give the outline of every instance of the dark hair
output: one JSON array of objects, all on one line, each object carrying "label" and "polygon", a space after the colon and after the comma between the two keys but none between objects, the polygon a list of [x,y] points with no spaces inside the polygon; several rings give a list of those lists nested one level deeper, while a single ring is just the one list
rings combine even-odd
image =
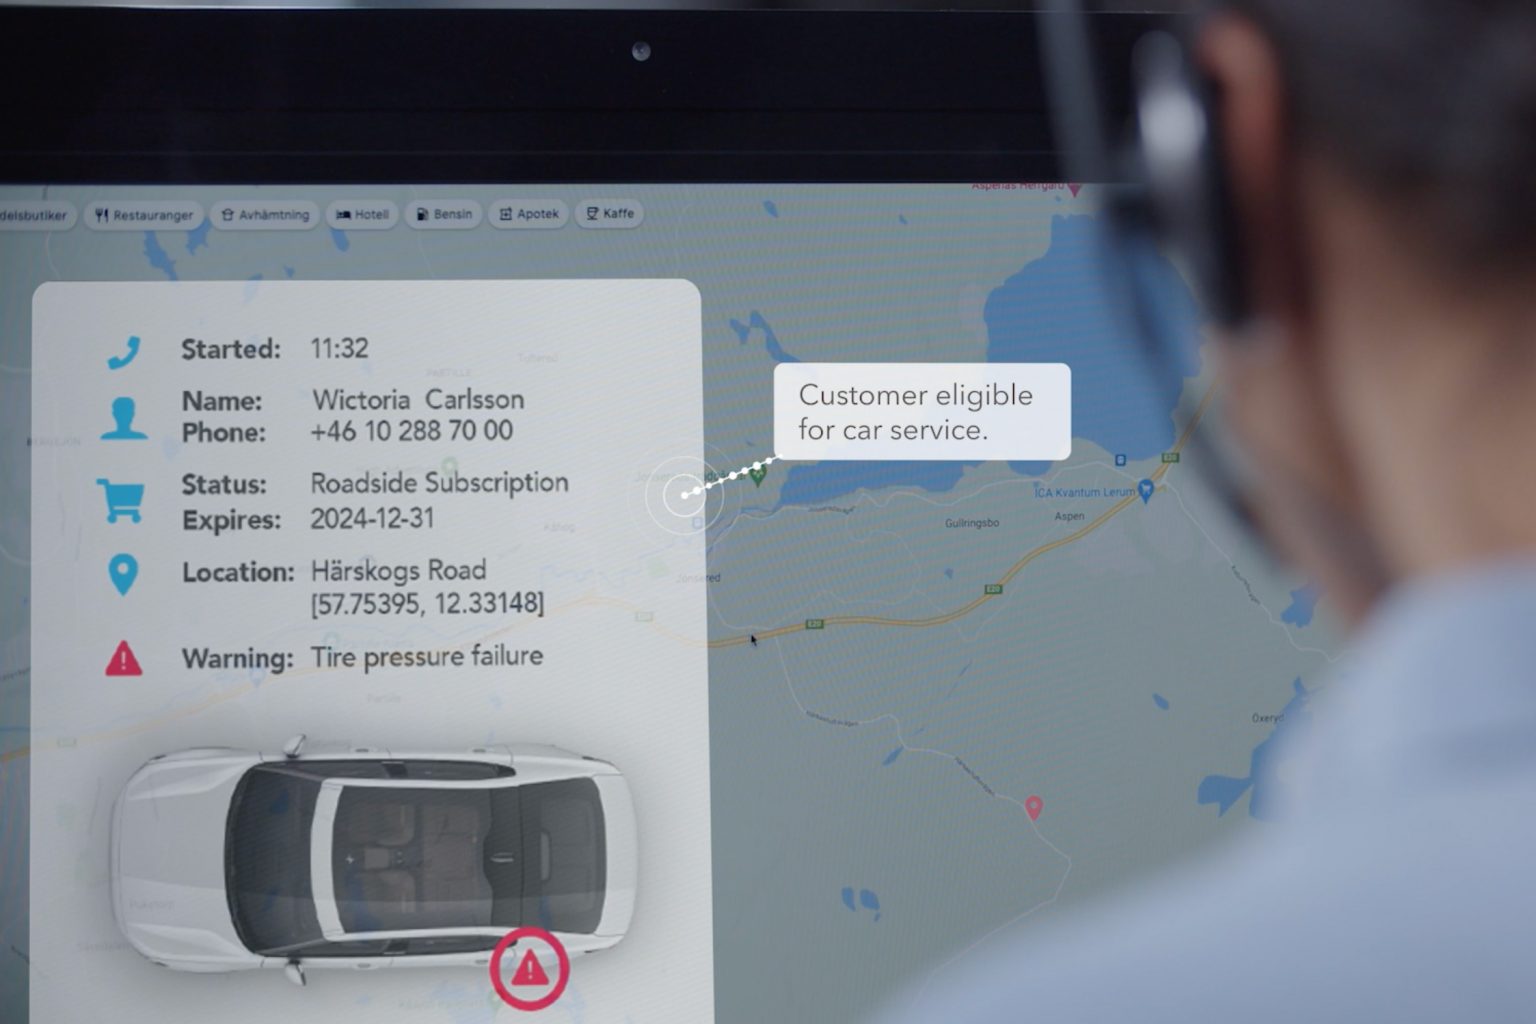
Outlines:
[{"label": "dark hair", "polygon": [[1249,15],[1271,38],[1281,57],[1297,140],[1329,157],[1368,187],[1414,204],[1423,224],[1461,257],[1526,260],[1536,256],[1536,0],[1231,0],[1223,6]]}]

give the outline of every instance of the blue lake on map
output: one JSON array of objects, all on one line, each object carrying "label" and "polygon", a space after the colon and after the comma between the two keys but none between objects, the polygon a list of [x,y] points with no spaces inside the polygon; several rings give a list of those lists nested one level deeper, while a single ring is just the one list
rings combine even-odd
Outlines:
[{"label": "blue lake on map", "polygon": [[873,912],[873,921],[879,922],[881,915],[881,911],[879,899],[876,893],[868,889],[859,889],[857,893],[857,903],[854,888],[850,886],[842,888],[841,895],[843,905],[850,911],[868,910]]},{"label": "blue lake on map", "polygon": [[[1187,379],[1199,373],[1198,335],[1201,321],[1195,298],[1172,265],[1158,255],[1138,263],[1138,273],[1152,280],[1147,292],[1156,297],[1153,316],[1170,337],[1191,338],[1190,344],[1156,362],[1147,359],[1126,315],[1108,287],[1103,242],[1097,217],[1081,215],[1053,217],[1050,246],[1044,256],[1032,261],[990,293],[983,312],[988,331],[988,362],[1067,362],[1072,370],[1074,436],[1136,460],[1152,457],[1171,447],[1176,437],[1173,415]],[[791,466],[779,493],[779,506],[821,503],[856,490],[906,486],[940,493],[954,488],[971,462],[825,462]],[[790,359],[762,315],[754,310],[748,323],[730,321],[743,344],[753,329],[763,329],[768,353],[781,362]],[[1009,467],[1022,475],[1040,475],[1052,465],[1048,462],[1011,462]]]},{"label": "blue lake on map", "polygon": [[1255,747],[1251,754],[1249,775],[1241,778],[1215,774],[1206,776],[1198,785],[1197,800],[1200,804],[1217,804],[1219,816],[1223,815],[1250,789],[1249,816],[1262,820],[1275,820],[1279,815],[1281,798],[1278,768],[1290,744],[1309,729],[1313,717],[1308,705],[1310,695],[1298,677],[1293,683],[1293,697],[1285,706],[1269,735]]}]

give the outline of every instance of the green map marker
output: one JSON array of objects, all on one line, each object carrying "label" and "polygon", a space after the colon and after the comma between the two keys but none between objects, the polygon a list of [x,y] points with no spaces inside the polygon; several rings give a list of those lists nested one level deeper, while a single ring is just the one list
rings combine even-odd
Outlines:
[{"label": "green map marker", "polygon": [[760,486],[768,471],[768,467],[765,465],[748,469],[748,474],[756,486]]}]

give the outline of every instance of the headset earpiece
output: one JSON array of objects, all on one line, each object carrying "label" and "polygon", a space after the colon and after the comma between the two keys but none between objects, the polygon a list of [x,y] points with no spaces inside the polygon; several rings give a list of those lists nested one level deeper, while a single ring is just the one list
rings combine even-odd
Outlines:
[{"label": "headset earpiece", "polygon": [[1211,87],[1191,62],[1186,44],[1169,31],[1154,31],[1140,38],[1133,51],[1133,120],[1127,133],[1112,131],[1096,71],[1087,15],[1075,0],[1063,0],[1060,6],[1037,14],[1042,66],[1046,76],[1056,136],[1070,178],[1107,186],[1104,212],[1111,230],[1133,249],[1159,245],[1184,267],[1213,320],[1233,328],[1250,319],[1245,275]]},{"label": "headset earpiece", "polygon": [[1143,36],[1134,49],[1135,117],[1134,147],[1127,162],[1142,181],[1149,223],[1159,242],[1184,266],[1212,318],[1227,328],[1239,326],[1251,317],[1241,251],[1221,142],[1221,128],[1212,86],[1197,72],[1184,43],[1168,32],[1160,31]]}]

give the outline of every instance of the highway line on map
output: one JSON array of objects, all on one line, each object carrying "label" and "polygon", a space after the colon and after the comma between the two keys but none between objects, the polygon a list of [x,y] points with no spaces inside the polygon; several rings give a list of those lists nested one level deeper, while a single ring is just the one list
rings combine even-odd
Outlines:
[{"label": "highway line on map", "polygon": [[[950,612],[914,619],[861,615],[832,616],[814,620],[823,623],[823,628],[838,625],[868,625],[909,628],[926,628],[950,623],[967,615],[1000,595],[984,593]],[[1132,495],[1119,501],[1089,523],[1070,534],[1031,550],[1018,559],[996,582],[1006,585],[1033,561],[1043,555],[1081,539],[1139,500],[1138,496]],[[710,641],[710,648],[728,648],[750,643],[753,637],[760,641],[805,631],[810,627],[804,621],[757,632]],[[1217,386],[1214,382],[1207,390],[1182,434],[1170,451],[1179,452],[1185,447],[1212,400]],[[1164,462],[1148,477],[1155,482],[1161,480],[1175,463]]]}]

